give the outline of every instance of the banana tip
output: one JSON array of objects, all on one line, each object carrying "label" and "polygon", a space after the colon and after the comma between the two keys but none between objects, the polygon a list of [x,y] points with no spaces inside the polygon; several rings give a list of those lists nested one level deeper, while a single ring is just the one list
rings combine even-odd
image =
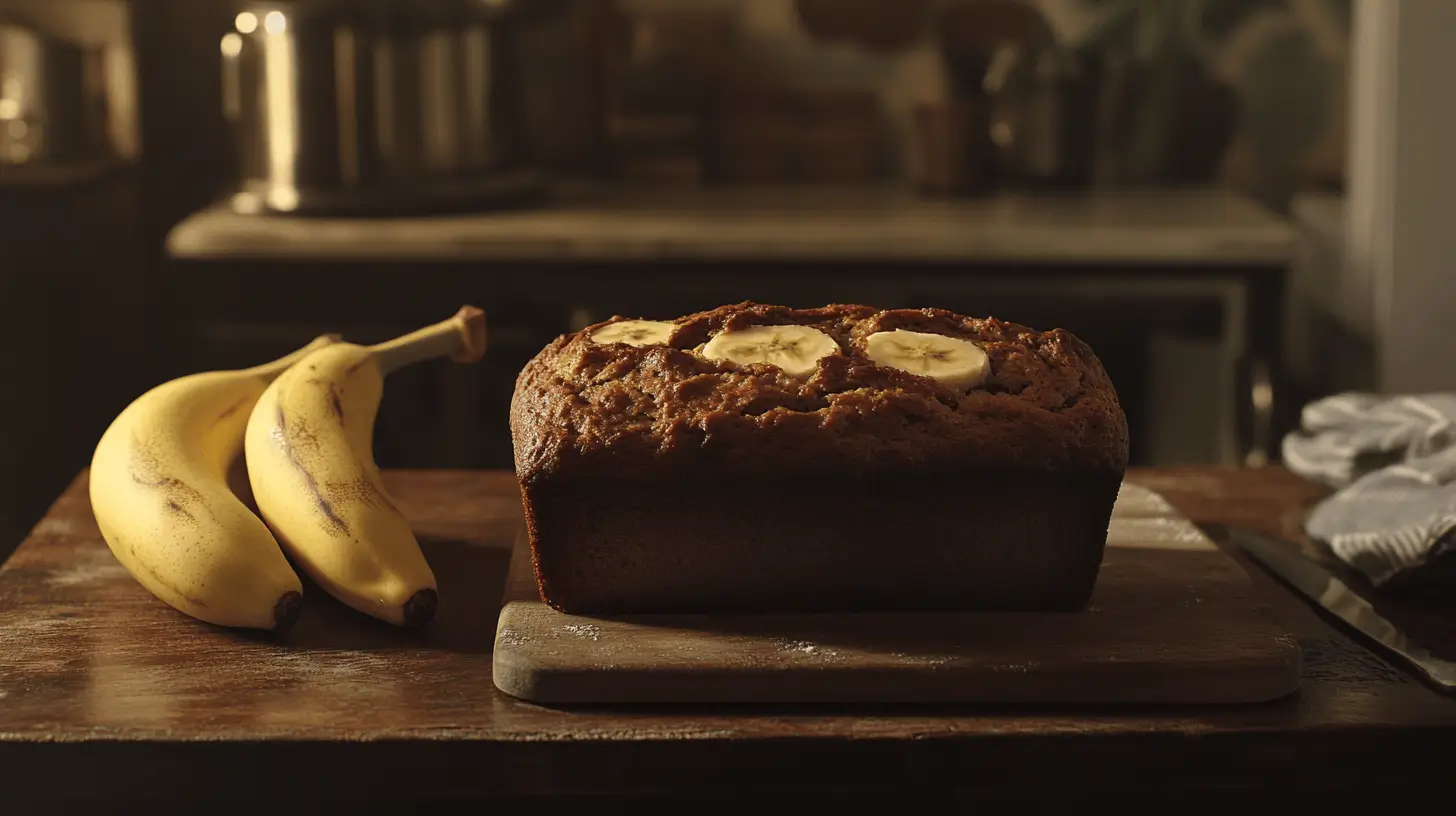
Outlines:
[{"label": "banana tip", "polygon": [[474,363],[483,358],[487,348],[487,326],[485,312],[476,306],[465,305],[456,313],[455,319],[458,323],[462,339],[462,349],[451,358],[456,362],[465,363]]},{"label": "banana tip", "polygon": [[291,591],[284,594],[275,605],[274,614],[274,631],[284,631],[291,628],[301,616],[303,605],[303,599],[300,593]]},{"label": "banana tip", "polygon": [[438,606],[438,593],[432,589],[425,589],[417,592],[405,603],[403,611],[404,627],[412,629],[419,629],[429,624],[434,617]]},{"label": "banana tip", "polygon": [[305,347],[307,351],[312,351],[343,342],[343,336],[339,333],[325,333],[317,336]]}]

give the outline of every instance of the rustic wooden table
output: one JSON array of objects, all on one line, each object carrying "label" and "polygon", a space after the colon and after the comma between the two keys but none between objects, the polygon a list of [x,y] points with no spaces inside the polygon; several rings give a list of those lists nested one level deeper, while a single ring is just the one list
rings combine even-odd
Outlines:
[{"label": "rustic wooden table", "polygon": [[[670,795],[699,796],[721,804],[831,797],[865,806],[888,801],[896,810],[929,798],[1030,803],[1049,795],[1218,810],[1243,797],[1267,804],[1281,794],[1302,805],[1372,796],[1438,795],[1453,785],[1448,749],[1456,735],[1456,702],[1431,691],[1328,625],[1306,605],[1254,569],[1285,625],[1298,634],[1306,654],[1305,679],[1298,695],[1272,704],[1226,709],[928,709],[910,707],[560,710],[519,702],[499,693],[489,680],[493,631],[520,507],[509,472],[390,472],[386,480],[418,527],[441,582],[443,607],[434,630],[413,638],[356,615],[316,592],[298,629],[279,639],[221,631],[183,617],[154,600],[115,563],[93,525],[82,474],[0,572],[0,786],[5,802],[40,812],[48,800],[136,800],[213,801],[343,799],[386,810],[402,799],[448,802],[478,797],[609,796],[634,803]],[[1188,468],[1135,471],[1129,478],[1160,492],[1198,523],[1237,525],[1294,538],[1301,513],[1321,492],[1284,471]]]}]

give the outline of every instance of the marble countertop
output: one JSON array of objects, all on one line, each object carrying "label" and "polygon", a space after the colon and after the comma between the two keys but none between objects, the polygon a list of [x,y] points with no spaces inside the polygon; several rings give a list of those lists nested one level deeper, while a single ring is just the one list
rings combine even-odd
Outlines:
[{"label": "marble countertop", "polygon": [[1212,189],[1125,191],[1062,196],[1018,194],[947,200],[928,199],[902,189],[749,188],[661,189],[581,188],[557,191],[549,204],[526,210],[407,218],[311,218],[238,214],[221,204],[195,214],[174,227],[166,244],[171,257],[190,260],[435,262],[568,261],[856,261],[1237,265],[1284,266],[1292,256],[1295,232],[1282,218],[1234,192]]}]

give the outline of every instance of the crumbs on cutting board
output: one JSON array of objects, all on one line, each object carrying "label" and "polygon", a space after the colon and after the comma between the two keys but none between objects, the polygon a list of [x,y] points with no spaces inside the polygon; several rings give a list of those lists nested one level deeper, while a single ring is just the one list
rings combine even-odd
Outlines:
[{"label": "crumbs on cutting board", "polygon": [[1025,661],[1020,663],[995,665],[990,667],[992,671],[997,672],[1020,673],[1027,673],[1041,665],[1036,661]]},{"label": "crumbs on cutting board", "polygon": [[588,624],[568,624],[560,627],[566,632],[576,637],[587,640],[596,641],[600,639],[601,630],[599,626]]},{"label": "crumbs on cutting board", "polygon": [[943,666],[949,664],[954,658],[950,656],[942,655],[912,654],[897,652],[890,652],[889,656],[901,661],[912,662],[923,665],[936,666]]},{"label": "crumbs on cutting board", "polygon": [[775,647],[785,651],[811,656],[838,657],[839,651],[807,641],[781,638],[775,638],[772,642]]}]

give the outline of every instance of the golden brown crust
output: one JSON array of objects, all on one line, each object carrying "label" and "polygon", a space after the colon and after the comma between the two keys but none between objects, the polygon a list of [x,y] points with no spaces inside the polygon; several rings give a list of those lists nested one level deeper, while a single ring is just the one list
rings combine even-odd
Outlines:
[{"label": "golden brown crust", "polygon": [[[669,345],[642,347],[592,342],[589,332],[620,317],[556,339],[527,364],[519,376],[510,414],[518,475],[527,485],[542,479],[724,477],[741,475],[850,474],[1011,469],[1123,473],[1129,459],[1126,420],[1114,389],[1095,354],[1067,330],[1042,332],[991,318],[972,318],[937,309],[880,310],[861,305],[832,305],[808,310],[743,302],[680,318]],[[990,357],[991,373],[983,386],[962,393],[924,377],[874,364],[864,356],[864,339],[875,332],[899,328],[944,334],[977,342]],[[772,366],[709,361],[693,351],[723,329],[776,324],[811,325],[835,337],[844,352],[822,359],[815,375],[801,382]]]}]

